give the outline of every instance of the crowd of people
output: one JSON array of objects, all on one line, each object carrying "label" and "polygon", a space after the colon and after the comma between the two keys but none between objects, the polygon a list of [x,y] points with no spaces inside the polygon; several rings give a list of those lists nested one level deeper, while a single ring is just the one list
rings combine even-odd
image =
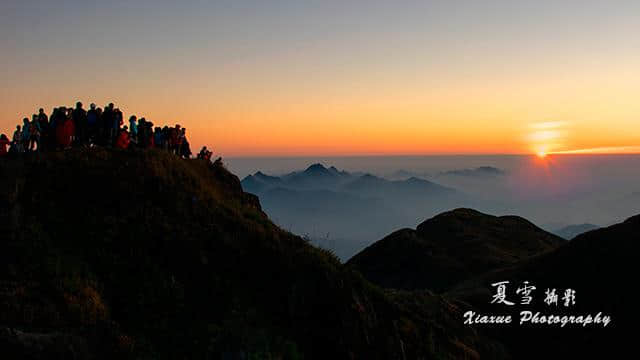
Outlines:
[{"label": "crowd of people", "polygon": [[[89,110],[84,110],[82,102],[77,102],[75,108],[61,106],[54,109],[49,117],[41,107],[38,114],[33,114],[32,119],[24,118],[22,125],[17,125],[11,140],[4,134],[0,134],[0,155],[15,154],[31,152],[50,151],[75,147],[105,146],[126,149],[133,147],[144,148],[160,148],[175,154],[183,158],[190,158],[192,154],[186,133],[186,129],[177,124],[173,127],[165,126],[157,126],[143,117],[138,118],[134,115],[130,116],[127,125],[124,121],[123,112],[111,103],[102,109],[91,103]],[[212,152],[205,147],[198,153],[197,158],[211,160]]]}]

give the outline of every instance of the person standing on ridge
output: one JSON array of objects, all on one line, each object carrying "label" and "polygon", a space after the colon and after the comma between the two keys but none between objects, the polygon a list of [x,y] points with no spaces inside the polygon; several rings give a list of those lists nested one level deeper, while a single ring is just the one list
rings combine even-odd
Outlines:
[{"label": "person standing on ridge", "polygon": [[87,113],[87,136],[89,145],[96,142],[97,134],[98,134],[97,130],[99,114],[94,103],[90,103],[90,109]]},{"label": "person standing on ridge", "polygon": [[118,138],[117,137],[120,131],[121,126],[124,124],[123,115],[119,108],[115,108],[113,111],[114,120],[113,125],[114,126],[113,133],[114,138]]},{"label": "person standing on ridge", "polygon": [[7,155],[8,151],[7,150],[7,145],[9,145],[11,143],[5,134],[1,134],[0,137],[0,157]]},{"label": "person standing on ridge", "polygon": [[155,127],[154,132],[154,146],[162,149],[164,146],[164,141],[162,129],[159,127]]},{"label": "person standing on ridge", "polygon": [[137,143],[138,130],[137,123],[137,118],[135,115],[131,115],[129,119],[129,135],[132,142]]},{"label": "person standing on ridge", "polygon": [[50,140],[49,135],[49,120],[42,107],[41,109],[40,107],[38,115],[38,122],[40,130],[40,143],[38,144],[39,148],[41,145],[43,150],[48,149]]},{"label": "person standing on ridge", "polygon": [[21,136],[22,148],[24,152],[28,151],[29,147],[30,136],[29,131],[30,127],[29,120],[27,117],[23,118],[22,132]]},{"label": "person standing on ridge", "polygon": [[114,115],[114,104],[110,102],[105,108],[102,115],[103,120],[104,132],[104,139],[105,145],[111,146],[115,138]]},{"label": "person standing on ridge", "polygon": [[24,149],[22,145],[22,133],[21,126],[17,124],[16,129],[16,130],[13,135],[12,139],[12,143],[10,148],[10,152],[21,153],[25,150]]},{"label": "person standing on ridge", "polygon": [[58,146],[64,149],[70,147],[72,144],[73,138],[75,134],[75,126],[72,117],[71,112],[68,112],[64,117],[61,123],[58,124],[56,128],[56,138]]},{"label": "person standing on ridge", "polygon": [[115,147],[123,150],[128,148],[130,143],[130,138],[127,126],[124,126],[122,130],[119,133],[117,139],[115,143]]},{"label": "person standing on ridge", "polygon": [[87,135],[87,112],[83,109],[83,105],[81,102],[77,102],[75,108],[72,112],[72,119],[74,124],[76,137],[76,145],[84,145],[86,141]]},{"label": "person standing on ridge", "polygon": [[30,152],[35,150],[40,151],[41,149],[40,140],[41,132],[37,114],[32,115],[32,120],[29,124],[29,146],[28,148]]}]

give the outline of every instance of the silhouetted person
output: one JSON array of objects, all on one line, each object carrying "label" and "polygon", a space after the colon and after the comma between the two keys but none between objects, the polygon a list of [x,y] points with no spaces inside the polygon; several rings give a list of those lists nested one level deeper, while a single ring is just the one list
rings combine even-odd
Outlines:
[{"label": "silhouetted person", "polygon": [[55,134],[55,130],[58,124],[58,123],[62,122],[62,117],[64,112],[64,108],[54,108],[50,117],[49,128],[52,133]]},{"label": "silhouetted person", "polygon": [[83,104],[81,102],[77,102],[75,108],[72,112],[72,119],[74,124],[75,130],[76,143],[79,145],[82,145],[86,143],[87,133],[88,124],[87,113],[83,108]]},{"label": "silhouetted person", "polygon": [[164,144],[164,138],[162,130],[160,127],[155,127],[154,132],[154,146],[157,148],[163,148]]},{"label": "silhouetted person", "polygon": [[147,129],[147,123],[146,119],[143,117],[139,119],[138,118],[137,127],[137,145],[142,148],[146,147],[147,143],[148,137],[146,133]]},{"label": "silhouetted person", "polygon": [[40,108],[38,115],[38,122],[40,129],[40,142],[38,146],[40,149],[40,147],[44,150],[50,147],[50,137],[49,120],[43,108]]},{"label": "silhouetted person", "polygon": [[105,145],[105,140],[106,136],[105,129],[106,128],[105,121],[104,113],[102,108],[96,108],[96,111],[98,115],[97,119],[96,132],[96,137],[95,142],[96,144]]},{"label": "silhouetted person", "polygon": [[0,137],[0,157],[7,155],[8,153],[7,146],[11,143],[5,134],[1,134]]},{"label": "silhouetted person", "polygon": [[169,148],[170,151],[175,154],[178,154],[179,144],[179,139],[181,131],[181,126],[179,125],[175,125],[175,127],[170,129]]},{"label": "silhouetted person", "polygon": [[129,135],[132,142],[137,143],[138,131],[137,121],[137,117],[135,115],[131,115],[129,119]]},{"label": "silhouetted person", "polygon": [[30,126],[29,119],[25,117],[23,120],[22,130],[21,139],[23,151],[25,151],[29,149],[30,134],[29,135]]},{"label": "silhouetted person", "polygon": [[105,145],[112,145],[115,138],[115,130],[114,123],[115,119],[114,108],[114,104],[110,102],[105,108],[102,115],[104,131],[104,141]]},{"label": "silhouetted person", "polygon": [[12,138],[12,145],[10,151],[13,152],[18,153],[22,153],[24,150],[22,139],[22,133],[21,126],[19,125],[18,124]]},{"label": "silhouetted person", "polygon": [[43,107],[39,109],[38,118],[38,122],[39,122],[42,129],[43,129],[49,125],[49,121],[48,117],[44,111]]},{"label": "silhouetted person", "polygon": [[197,159],[204,159],[204,157],[207,151],[208,151],[206,146],[203,146],[197,155]]},{"label": "silhouetted person", "polygon": [[97,130],[99,115],[99,113],[94,103],[90,104],[90,109],[87,113],[87,125],[88,143],[94,143],[96,140],[98,132]]},{"label": "silhouetted person", "polygon": [[57,145],[63,149],[71,146],[75,132],[75,126],[71,116],[70,110],[65,116],[64,120],[56,126],[56,135]]},{"label": "silhouetted person", "polygon": [[186,137],[187,136],[183,137],[182,141],[180,145],[180,156],[187,159],[191,157],[192,153],[191,148],[190,150],[190,145]]},{"label": "silhouetted person", "polygon": [[38,119],[38,115],[34,114],[32,117],[32,121],[29,124],[29,141],[28,148],[30,152],[35,150],[40,151],[40,140],[41,132],[39,123]]},{"label": "silhouetted person", "polygon": [[129,135],[128,128],[125,126],[119,133],[115,143],[115,147],[121,149],[126,149],[128,148],[130,143],[130,139]]},{"label": "silhouetted person", "polygon": [[115,108],[113,112],[114,116],[114,124],[113,122],[114,130],[114,136],[117,136],[119,132],[121,127],[124,123],[124,116],[122,112],[121,112],[119,108]]},{"label": "silhouetted person", "polygon": [[147,139],[146,148],[151,148],[155,146],[155,140],[153,132],[153,123],[149,121],[147,121],[145,125],[145,135]]}]

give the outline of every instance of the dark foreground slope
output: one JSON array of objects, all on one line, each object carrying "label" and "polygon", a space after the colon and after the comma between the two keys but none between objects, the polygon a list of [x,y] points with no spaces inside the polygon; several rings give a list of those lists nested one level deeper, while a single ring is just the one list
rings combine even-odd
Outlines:
[{"label": "dark foreground slope", "polygon": [[[561,329],[543,325],[532,325],[517,329],[509,326],[496,336],[508,344],[515,358],[537,358],[548,357],[550,353],[556,358],[626,358],[637,348],[637,303],[635,287],[637,283],[638,264],[637,257],[640,250],[640,215],[636,215],[619,224],[581,234],[555,251],[529,259],[517,265],[482,275],[457,285],[446,296],[459,299],[481,311],[499,313],[516,312],[523,308],[510,309],[500,305],[489,305],[492,290],[490,284],[508,279],[514,285],[526,280],[537,287],[529,310],[561,315],[602,313],[611,316],[611,323],[605,328],[589,326],[584,328],[578,325],[570,325]],[[544,304],[545,290],[556,288],[562,297],[562,291],[568,288],[575,290],[575,304],[565,307],[561,300],[558,306]],[[531,346],[531,340],[546,346]]]},{"label": "dark foreground slope", "polygon": [[420,224],[416,230],[408,229],[399,230],[370,246],[349,260],[348,264],[358,269],[369,280],[384,287],[404,289],[428,289],[439,292],[459,282],[487,271],[501,268],[532,256],[554,249],[564,242],[561,238],[546,232],[524,219],[516,216],[492,216],[470,209],[458,209],[436,216]]},{"label": "dark foreground slope", "polygon": [[340,264],[332,254],[314,248],[301,239],[274,226],[260,208],[257,198],[244,193],[237,178],[222,167],[199,161],[186,161],[162,152],[128,152],[99,149],[75,150],[18,159],[3,159],[0,163],[0,351],[2,358],[65,359],[135,358],[207,358],[362,359],[469,358],[505,356],[500,345],[479,336],[474,329],[461,326],[459,309],[442,298],[425,293],[385,293]]}]

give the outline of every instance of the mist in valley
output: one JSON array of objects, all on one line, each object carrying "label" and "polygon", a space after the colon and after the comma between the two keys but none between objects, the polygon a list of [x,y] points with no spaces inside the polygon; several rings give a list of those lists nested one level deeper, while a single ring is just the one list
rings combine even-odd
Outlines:
[{"label": "mist in valley", "polygon": [[640,212],[640,155],[551,155],[545,156],[505,156],[344,157],[324,158],[227,158],[227,166],[242,179],[244,190],[259,195],[262,206],[271,219],[286,230],[304,236],[316,245],[333,250],[342,260],[346,260],[372,243],[401,228],[414,228],[423,221],[439,213],[460,207],[467,207],[495,215],[516,215],[524,217],[542,228],[567,238],[592,228],[612,225]]}]

